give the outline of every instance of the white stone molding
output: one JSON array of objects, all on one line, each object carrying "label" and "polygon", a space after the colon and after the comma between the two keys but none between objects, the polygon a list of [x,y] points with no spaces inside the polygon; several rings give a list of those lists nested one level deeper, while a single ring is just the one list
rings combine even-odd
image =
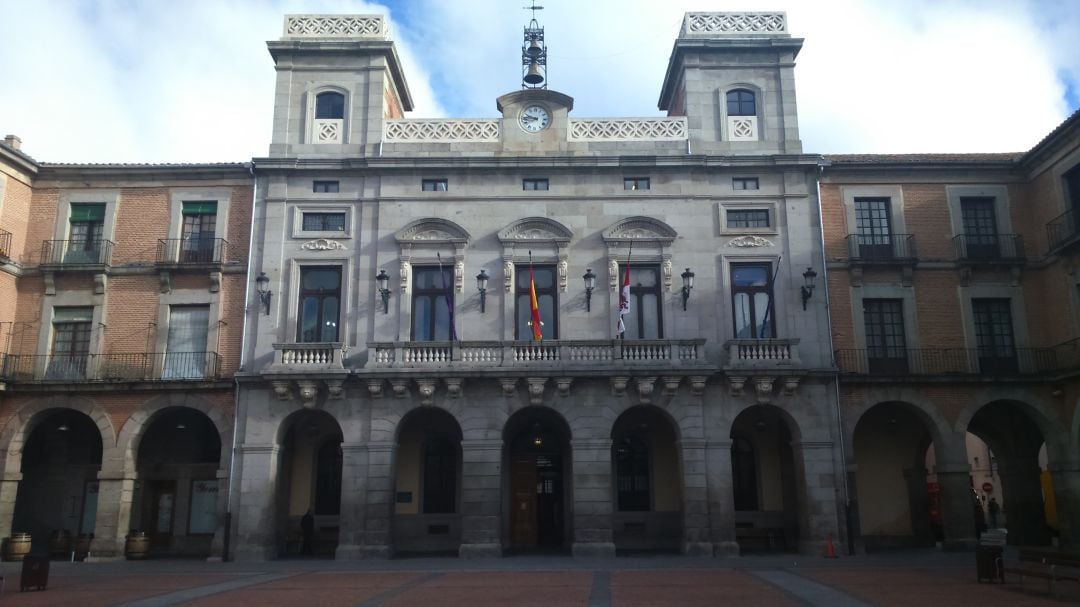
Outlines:
[{"label": "white stone molding", "polygon": [[100,295],[104,294],[106,289],[107,283],[107,275],[103,273],[96,273],[93,275],[94,285],[93,291],[95,295]]},{"label": "white stone molding", "polygon": [[611,291],[616,292],[619,290],[619,280],[618,261],[615,259],[609,259],[609,286]]},{"label": "white stone molding", "polygon": [[344,398],[344,379],[326,379],[325,382],[327,389],[328,399],[333,400],[340,400]]},{"label": "white stone molding", "polygon": [[513,289],[514,264],[512,260],[505,260],[503,265],[504,277],[504,285],[506,293],[511,293]]},{"label": "white stone molding", "polygon": [[662,379],[664,384],[663,393],[666,396],[672,396],[676,395],[680,384],[683,378],[679,376],[667,376]]},{"label": "white stone molding", "polygon": [[663,276],[664,288],[667,291],[671,291],[673,280],[673,265],[670,257],[663,259],[661,264],[661,268]]},{"label": "white stone molding", "polygon": [[754,235],[746,235],[733,238],[726,245],[730,247],[745,248],[768,247],[773,247],[775,243],[765,238]]},{"label": "white stone molding", "polygon": [[458,294],[464,294],[464,275],[465,271],[464,260],[458,259],[455,264],[455,274],[454,272],[455,289]]},{"label": "white stone molding", "polygon": [[728,35],[759,34],[787,34],[786,12],[689,12],[685,14],[680,37],[723,34]]},{"label": "white stone molding", "polygon": [[438,244],[464,244],[469,241],[470,235],[465,229],[451,221],[439,218],[430,217],[413,221],[395,233],[395,240],[400,244],[419,242]]},{"label": "white stone molding", "polygon": [[447,390],[447,396],[450,398],[460,398],[462,395],[463,386],[464,382],[464,378],[444,378],[444,382]]},{"label": "white stone molding", "polygon": [[570,141],[675,141],[684,140],[689,136],[686,117],[657,117],[651,118],[570,119],[568,136]]},{"label": "white stone molding", "polygon": [[636,383],[640,404],[651,404],[657,378],[656,376],[647,376],[645,377],[637,377],[635,383]]},{"label": "white stone molding", "polygon": [[297,385],[299,390],[299,394],[302,402],[302,406],[309,409],[315,407],[315,401],[317,394],[317,383],[312,380],[298,380]]},{"label": "white stone molding", "polygon": [[403,260],[400,263],[399,273],[400,277],[400,289],[403,294],[407,292],[408,288],[411,271],[411,265],[409,261]]},{"label": "white stone molding", "polygon": [[499,382],[504,396],[508,398],[514,396],[516,392],[516,387],[518,382],[518,378],[505,378],[499,378]]},{"label": "white stone molding", "polygon": [[537,405],[542,404],[544,389],[547,382],[547,378],[541,377],[530,377],[526,379],[528,386],[529,398],[530,404]]},{"label": "white stone molding", "polygon": [[382,398],[383,394],[383,386],[384,380],[380,379],[372,379],[367,381],[368,392],[372,398]]},{"label": "white stone molding", "polygon": [[742,396],[747,379],[745,376],[732,376],[728,375],[729,389],[729,394],[734,397]]},{"label": "white stone molding", "polygon": [[291,399],[291,385],[289,381],[281,380],[276,380],[271,382],[274,393],[279,400],[286,401]]},{"label": "white stone molding", "polygon": [[400,119],[384,121],[384,141],[388,143],[407,142],[498,142],[500,138],[499,120],[437,119]]},{"label": "white stone molding", "polygon": [[771,401],[775,379],[775,377],[768,376],[766,377],[755,377],[753,381],[758,403],[763,404],[767,404]]},{"label": "white stone molding", "polygon": [[624,395],[630,378],[626,376],[615,376],[610,378],[611,391],[613,396],[622,396]]},{"label": "white stone molding", "polygon": [[728,116],[727,121],[727,127],[728,139],[731,141],[758,141],[758,124],[756,116]]},{"label": "white stone molding", "polygon": [[555,379],[558,395],[564,398],[569,397],[570,393],[570,389],[574,379],[570,377],[561,377]]},{"label": "white stone molding", "polygon": [[285,16],[283,32],[283,38],[294,38],[327,37],[334,38],[366,38],[389,39],[389,28],[382,15],[332,15],[294,14]]},{"label": "white stone molding", "polygon": [[317,144],[339,144],[343,143],[344,119],[313,119],[313,142]]},{"label": "white stone molding", "polygon": [[395,398],[404,398],[409,395],[408,384],[408,380],[391,380],[391,385]]},{"label": "white stone molding", "polygon": [[416,381],[419,393],[421,397],[421,404],[425,405],[429,405],[433,404],[433,399],[436,385],[436,381],[433,379],[417,379]]},{"label": "white stone molding", "polygon": [[800,377],[796,376],[787,376],[783,378],[783,394],[787,396],[793,396],[795,393],[800,383]]},{"label": "white stone molding", "polygon": [[559,292],[566,293],[568,289],[568,261],[565,259],[560,259],[557,265],[557,269],[559,288]]},{"label": "white stone molding", "polygon": [[339,241],[322,238],[308,241],[302,244],[299,248],[310,251],[329,251],[346,250],[346,246]]},{"label": "white stone molding", "polygon": [[640,241],[670,245],[677,236],[677,232],[667,224],[662,221],[653,218],[641,216],[623,218],[602,232],[602,239],[609,244],[616,242],[640,242]]}]

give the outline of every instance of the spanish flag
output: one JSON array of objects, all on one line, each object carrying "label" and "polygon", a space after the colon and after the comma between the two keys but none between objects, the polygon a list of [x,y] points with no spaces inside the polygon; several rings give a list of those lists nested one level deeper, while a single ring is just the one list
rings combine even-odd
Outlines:
[{"label": "spanish flag", "polygon": [[532,334],[534,341],[542,341],[543,337],[542,330],[542,325],[536,292],[533,269],[530,263],[530,303]]}]

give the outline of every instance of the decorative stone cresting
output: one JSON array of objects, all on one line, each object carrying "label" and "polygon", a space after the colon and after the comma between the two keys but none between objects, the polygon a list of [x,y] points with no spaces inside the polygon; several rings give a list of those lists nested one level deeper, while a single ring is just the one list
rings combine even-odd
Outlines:
[{"label": "decorative stone cresting", "polygon": [[435,380],[431,379],[418,379],[416,381],[419,393],[421,397],[421,404],[425,405],[429,405],[433,404],[433,398],[435,390]]},{"label": "decorative stone cresting", "polygon": [[547,382],[547,378],[539,377],[531,377],[527,379],[530,404],[537,405],[542,404],[544,389]]},{"label": "decorative stone cresting", "polygon": [[745,235],[731,239],[727,244],[727,246],[740,248],[755,247],[773,247],[774,245],[770,240],[754,235]]},{"label": "decorative stone cresting", "polygon": [[686,117],[660,117],[656,118],[575,119],[569,120],[569,140],[574,141],[677,141],[686,139],[688,131]]},{"label": "decorative stone cresting", "polygon": [[345,245],[338,241],[327,239],[316,239],[303,243],[301,246],[302,249],[312,251],[323,251],[344,250],[346,249]]},{"label": "decorative stone cresting", "polygon": [[388,37],[389,31],[382,15],[289,15],[285,17],[283,37],[359,37],[384,39]]},{"label": "decorative stone cresting", "polygon": [[308,408],[314,408],[317,394],[317,384],[315,381],[305,380],[297,381],[299,392],[303,407]]},{"label": "decorative stone cresting", "polygon": [[685,15],[681,36],[701,34],[787,34],[786,14],[782,12],[693,12]]},{"label": "decorative stone cresting", "polygon": [[495,120],[428,119],[385,120],[384,141],[388,143],[401,142],[499,142],[499,121]]}]

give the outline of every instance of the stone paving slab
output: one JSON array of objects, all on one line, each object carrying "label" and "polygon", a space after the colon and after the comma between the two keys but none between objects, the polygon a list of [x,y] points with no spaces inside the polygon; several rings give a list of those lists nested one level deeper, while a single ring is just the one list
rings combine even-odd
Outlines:
[{"label": "stone paving slab", "polygon": [[423,573],[403,572],[369,573],[351,572],[315,572],[290,577],[255,586],[225,592],[183,603],[195,607],[232,607],[238,605],[263,606],[284,606],[303,605],[307,607],[326,607],[351,606],[361,604],[389,589],[393,589],[424,577]]},{"label": "stone paving slab", "polygon": [[565,607],[587,607],[592,586],[592,572],[541,571],[537,572],[486,572],[482,573],[466,572],[446,573],[399,594],[383,603],[386,607],[397,607],[423,605],[437,605],[441,607],[492,605],[507,605],[517,607]]},{"label": "stone paving slab", "polygon": [[96,607],[120,604],[154,596],[237,579],[236,574],[216,573],[174,575],[164,574],[130,575],[55,575],[51,572],[46,591],[19,592],[19,572],[5,571],[5,583],[3,595],[0,601],[5,605],[31,607],[41,605],[76,605],[80,607]]},{"label": "stone paving slab", "polygon": [[801,604],[783,592],[743,571],[704,570],[619,571],[612,574],[612,607],[628,607],[664,605],[677,605],[687,607],[725,605],[758,605],[793,606]]},{"label": "stone paving slab", "polygon": [[836,570],[815,569],[799,571],[800,575],[816,580],[877,605],[892,607],[926,607],[930,605],[975,605],[981,607],[990,607],[998,605],[1014,607],[1038,607],[1059,606],[1063,603],[1041,595],[1021,591],[1018,584],[994,585],[976,583],[974,569],[935,570],[882,568],[878,569]]}]

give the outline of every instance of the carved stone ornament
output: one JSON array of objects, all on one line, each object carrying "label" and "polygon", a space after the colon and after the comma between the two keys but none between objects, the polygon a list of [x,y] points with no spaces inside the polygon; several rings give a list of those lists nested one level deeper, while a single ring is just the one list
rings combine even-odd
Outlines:
[{"label": "carved stone ornament", "polygon": [[411,266],[410,262],[404,260],[400,262],[400,268],[399,272],[400,276],[400,288],[402,293],[405,293],[408,289]]},{"label": "carved stone ornament", "polygon": [[431,405],[433,402],[433,398],[435,390],[435,380],[431,379],[418,379],[416,381],[421,399],[421,404],[426,405]]},{"label": "carved stone ornament", "polygon": [[734,397],[742,396],[747,379],[745,376],[728,376],[729,388],[729,394]]},{"label": "carved stone ornament", "polygon": [[344,250],[346,249],[345,245],[338,241],[323,238],[306,241],[305,243],[301,244],[301,249],[312,251],[327,251]]},{"label": "carved stone ornament", "polygon": [[159,293],[171,293],[171,277],[169,271],[161,271],[159,274]]},{"label": "carved stone ornament", "polygon": [[691,395],[698,396],[703,394],[707,383],[707,376],[690,376]]},{"label": "carved stone ornament", "polygon": [[314,408],[317,394],[317,385],[315,381],[306,380],[302,380],[297,382],[300,397],[304,408]]},{"label": "carved stone ornament", "polygon": [[463,260],[457,260],[455,266],[455,270],[454,275],[456,292],[460,294],[464,293],[464,287],[465,265]]},{"label": "carved stone ornament", "polygon": [[745,235],[731,239],[727,244],[727,246],[740,248],[755,247],[772,247],[775,245],[769,240],[760,236],[750,235]]},{"label": "carved stone ornament", "polygon": [[669,259],[664,259],[661,264],[662,274],[663,274],[664,288],[667,292],[671,290],[673,279],[673,272],[672,261]]},{"label": "carved stone ornament", "polygon": [[672,396],[676,395],[682,378],[678,376],[668,376],[663,378],[664,387],[663,390],[663,394],[667,396]]},{"label": "carved stone ornament", "polygon": [[513,284],[514,263],[508,260],[504,262],[503,271],[504,269],[504,281],[505,291],[508,293],[512,292]]},{"label": "carved stone ornament", "polygon": [[447,391],[447,396],[451,398],[460,398],[462,394],[462,390],[464,381],[464,378],[445,378],[444,381]]},{"label": "carved stone ornament", "polygon": [[43,274],[44,287],[46,296],[53,296],[56,294],[55,279],[55,273],[50,271],[45,271]]},{"label": "carved stone ornament", "polygon": [[279,400],[288,401],[291,397],[291,385],[289,381],[279,380],[277,381],[272,381],[271,384],[275,394]]},{"label": "carved stone ornament", "polygon": [[619,287],[618,264],[617,260],[613,259],[609,261],[609,285],[612,292],[617,292]]},{"label": "carved stone ornament", "polygon": [[508,398],[514,396],[516,392],[516,387],[518,382],[518,378],[499,378],[499,382],[504,396]]},{"label": "carved stone ornament", "polygon": [[531,377],[527,379],[530,404],[537,405],[542,404],[544,389],[547,382],[547,378],[538,377]]},{"label": "carved stone ornament", "polygon": [[754,386],[758,403],[762,404],[766,404],[770,402],[772,396],[775,378],[773,377],[758,377],[754,379]]},{"label": "carved stone ornament", "polygon": [[107,275],[103,273],[94,273],[94,294],[99,295],[104,294],[106,289],[107,281]]},{"label": "carved stone ornament", "polygon": [[567,292],[568,286],[568,264],[567,260],[563,259],[558,262],[557,268],[558,272],[559,291],[564,293]]},{"label": "carved stone ornament", "polygon": [[629,377],[623,376],[616,376],[610,378],[611,391],[614,396],[624,396],[629,380]]},{"label": "carved stone ornament", "polygon": [[655,384],[657,377],[653,376],[648,377],[638,377],[636,381],[637,388],[640,404],[650,404],[655,388]]},{"label": "carved stone ornament", "polygon": [[392,390],[396,398],[403,398],[407,397],[409,393],[408,388],[408,380],[391,380]]},{"label": "carved stone ornament", "polygon": [[796,376],[788,376],[783,379],[783,393],[787,396],[793,396],[800,383],[800,378]]},{"label": "carved stone ornament", "polygon": [[327,379],[325,381],[329,400],[340,400],[344,398],[344,379]]},{"label": "carved stone ornament", "polygon": [[222,277],[222,273],[218,271],[214,271],[209,273],[209,280],[208,291],[211,293],[218,293],[220,290]]},{"label": "carved stone ornament", "polygon": [[570,393],[570,388],[574,378],[566,377],[561,377],[555,379],[558,395],[564,398],[569,397]]},{"label": "carved stone ornament", "polygon": [[367,385],[369,393],[372,398],[382,398],[383,394],[383,379],[372,379],[367,381]]}]

